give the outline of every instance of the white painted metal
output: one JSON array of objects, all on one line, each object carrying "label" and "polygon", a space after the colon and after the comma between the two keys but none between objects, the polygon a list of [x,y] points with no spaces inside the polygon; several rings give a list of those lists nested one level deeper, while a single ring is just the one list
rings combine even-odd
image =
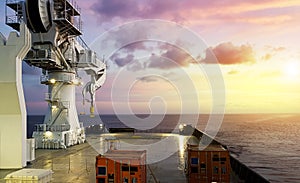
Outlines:
[{"label": "white painted metal", "polygon": [[[97,58],[95,52],[91,50],[85,45],[79,43],[75,37],[81,35],[80,29],[75,25],[73,20],[80,16],[80,12],[68,0],[38,0],[38,4],[33,1],[26,0],[10,2],[6,1],[8,6],[16,11],[18,15],[18,20],[12,24],[6,23],[18,31],[18,22],[23,20],[28,23],[32,39],[21,43],[17,42],[17,36],[11,36],[4,47],[1,50],[1,55],[5,55],[10,50],[14,50],[7,45],[11,43],[16,47],[26,44],[27,47],[22,52],[9,54],[6,59],[10,62],[15,59],[20,62],[23,58],[29,64],[43,69],[43,79],[40,83],[48,85],[48,92],[45,99],[48,103],[48,110],[43,124],[37,126],[33,134],[36,142],[36,148],[65,148],[85,141],[85,135],[83,125],[79,123],[75,102],[75,87],[81,83],[80,78],[77,77],[77,69],[83,69],[91,77],[91,81],[87,83],[84,89],[83,94],[88,92],[91,97],[91,115],[94,115],[94,109],[95,93],[104,83],[106,76],[106,65]],[[2,142],[10,138],[22,139],[19,144],[22,148],[26,143],[24,139],[25,135],[17,132],[26,130],[26,114],[21,79],[21,63],[12,66],[11,70],[7,70],[6,62],[1,62],[1,68],[6,68],[0,76],[17,76],[16,81],[12,80],[12,86],[2,86],[9,96],[8,100],[4,97],[1,103],[7,105],[15,104],[9,112],[16,114],[15,118],[20,117],[19,121],[10,127],[18,128],[9,134],[0,130],[1,140],[0,145],[4,148],[8,143]],[[0,115],[6,112],[6,108],[3,105],[0,111]],[[13,150],[18,153],[21,152],[20,148]],[[0,127],[8,124],[6,123],[0,123]],[[22,7],[21,11],[13,7]],[[1,164],[4,156],[0,156]],[[23,156],[21,168],[24,165]],[[28,44],[31,48],[28,53]],[[14,109],[21,112],[12,112]],[[27,28],[25,33],[29,34]],[[6,116],[2,115],[4,121]],[[38,12],[36,15],[31,12]],[[23,149],[22,152],[27,152]]]},{"label": "white painted metal", "polygon": [[45,117],[44,124],[42,125],[38,125],[36,131],[34,131],[33,136],[37,140],[36,148],[65,148],[69,146],[85,142],[85,135],[83,126],[79,123],[78,116],[76,108],[75,99],[75,88],[80,82],[79,78],[76,77],[74,72],[57,71],[53,71],[48,74],[48,79],[46,82],[48,85],[49,94],[48,92],[45,98],[48,103],[48,112]]},{"label": "white painted metal", "polygon": [[16,32],[11,32],[7,40],[0,40],[0,89],[1,93],[0,98],[0,136],[1,134],[0,143],[0,169],[19,168],[26,166],[26,108],[22,85],[22,60],[30,49],[31,43],[31,35],[25,24],[21,24],[19,36]]},{"label": "white painted metal", "polygon": [[35,139],[33,138],[27,139],[27,145],[26,149],[27,151],[26,158],[27,162],[31,162],[31,161],[35,160]]},{"label": "white painted metal", "polygon": [[[41,83],[48,85],[48,92],[45,99],[48,103],[48,111],[42,125],[38,125],[36,130],[34,131],[33,136],[36,140],[36,148],[65,148],[72,145],[85,142],[85,135],[83,125],[79,123],[76,107],[75,91],[75,87],[81,84],[80,78],[77,75],[77,69],[85,70],[87,74],[91,76],[91,80],[84,88],[84,93],[89,93],[91,97],[91,116],[94,116],[94,110],[95,92],[104,84],[106,73],[106,65],[97,58],[96,53],[77,41],[75,37],[80,35],[81,33],[73,23],[74,18],[80,14],[74,6],[70,6],[70,2],[65,0],[52,0],[48,5],[46,0],[39,0],[39,11],[41,22],[45,25],[52,25],[47,32],[40,33],[32,32],[32,49],[25,59],[26,62],[32,65],[43,68],[45,72]],[[30,23],[36,22],[36,17],[28,17]],[[27,0],[26,4],[28,12],[32,2]],[[53,10],[52,15],[48,15],[47,9]],[[54,17],[53,22],[49,23],[49,16]],[[46,7],[47,5],[52,7]]]}]

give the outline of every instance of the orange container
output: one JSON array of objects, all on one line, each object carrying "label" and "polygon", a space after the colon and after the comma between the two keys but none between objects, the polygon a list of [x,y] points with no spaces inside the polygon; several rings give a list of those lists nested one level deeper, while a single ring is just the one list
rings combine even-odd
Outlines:
[{"label": "orange container", "polygon": [[187,176],[189,183],[202,182],[219,182],[230,183],[230,160],[229,151],[219,144],[209,144],[206,148],[202,148],[198,145],[191,145],[187,144],[186,155],[186,165],[185,172]]},{"label": "orange container", "polygon": [[146,183],[146,151],[139,151],[117,150],[111,150],[102,155],[98,155],[96,158],[96,182],[99,183]]}]

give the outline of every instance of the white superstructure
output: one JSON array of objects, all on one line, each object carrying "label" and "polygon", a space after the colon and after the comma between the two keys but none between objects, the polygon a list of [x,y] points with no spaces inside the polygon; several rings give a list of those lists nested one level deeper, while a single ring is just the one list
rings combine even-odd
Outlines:
[{"label": "white superstructure", "polygon": [[1,93],[0,98],[1,103],[0,104],[0,169],[21,168],[26,166],[26,116],[26,108],[22,84],[22,60],[30,48],[31,34],[23,23],[20,28],[19,36],[16,32],[11,32],[7,40],[4,36],[1,36],[0,43],[0,89]]}]

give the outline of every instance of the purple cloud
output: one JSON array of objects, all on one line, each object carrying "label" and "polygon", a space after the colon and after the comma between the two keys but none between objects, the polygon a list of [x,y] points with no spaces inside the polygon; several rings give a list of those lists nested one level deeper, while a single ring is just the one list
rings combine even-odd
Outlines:
[{"label": "purple cloud", "polygon": [[155,76],[144,76],[146,77],[141,77],[137,78],[137,80],[148,83],[150,82],[154,82],[158,81],[158,78]]},{"label": "purple cloud", "polygon": [[189,54],[178,48],[174,46],[166,45],[168,46],[164,45],[160,47],[166,50],[162,50],[160,55],[152,54],[149,60],[150,61],[148,65],[149,68],[170,69],[178,67],[186,67],[190,65],[191,64],[195,63],[195,61]]},{"label": "purple cloud", "polygon": [[134,62],[134,55],[130,53],[131,54],[127,54],[125,57],[121,57],[120,54],[117,53],[113,55],[111,59],[120,67],[122,67],[132,62],[133,60]]},{"label": "purple cloud", "polygon": [[[296,20],[298,8],[293,8],[293,6],[297,4],[297,2],[287,1],[267,0],[257,1],[259,0],[231,1],[206,1],[192,0],[188,1],[174,0],[153,0],[149,1],[143,0],[138,1],[132,0],[123,1],[115,0],[95,0],[91,1],[94,2],[91,7],[94,12],[100,17],[101,21],[109,22],[116,18],[124,19],[149,18],[162,18],[174,21],[190,21],[191,19],[195,19],[204,21],[208,19],[236,22],[236,21],[240,21],[252,23],[265,23],[266,19],[261,17],[266,17],[268,22],[271,23],[277,20],[281,23],[287,20]],[[281,15],[289,15],[288,17],[281,17]],[[291,11],[295,15],[290,15]]]},{"label": "purple cloud", "polygon": [[[141,70],[146,68],[169,69],[180,67],[187,67],[191,64],[195,64],[196,62],[191,55],[183,50],[175,46],[165,43],[147,44],[144,42],[138,42],[140,43],[131,44],[128,46],[124,47],[117,52],[113,54],[110,58],[117,66],[121,67],[126,66],[128,70],[134,71]],[[143,51],[144,56],[139,53],[139,59],[136,55],[136,51]]]},{"label": "purple cloud", "polygon": [[93,11],[98,14],[102,21],[110,21],[114,18],[123,18],[127,19],[136,18],[155,18],[159,17],[164,14],[171,12],[173,12],[174,18],[179,18],[177,11],[181,7],[182,1],[176,0],[167,0],[163,1],[159,0],[154,0],[150,3],[146,1],[141,1],[129,0],[125,1],[113,0],[100,0],[96,1],[92,7]]}]

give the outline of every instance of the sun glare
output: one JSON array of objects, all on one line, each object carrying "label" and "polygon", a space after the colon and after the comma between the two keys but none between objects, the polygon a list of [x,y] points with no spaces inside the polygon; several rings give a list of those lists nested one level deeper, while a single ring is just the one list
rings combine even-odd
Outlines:
[{"label": "sun glare", "polygon": [[299,75],[300,71],[299,72],[300,67],[299,69],[299,64],[296,62],[289,62],[291,63],[287,63],[287,64],[284,68],[284,72],[285,76],[291,77],[295,77]]}]

